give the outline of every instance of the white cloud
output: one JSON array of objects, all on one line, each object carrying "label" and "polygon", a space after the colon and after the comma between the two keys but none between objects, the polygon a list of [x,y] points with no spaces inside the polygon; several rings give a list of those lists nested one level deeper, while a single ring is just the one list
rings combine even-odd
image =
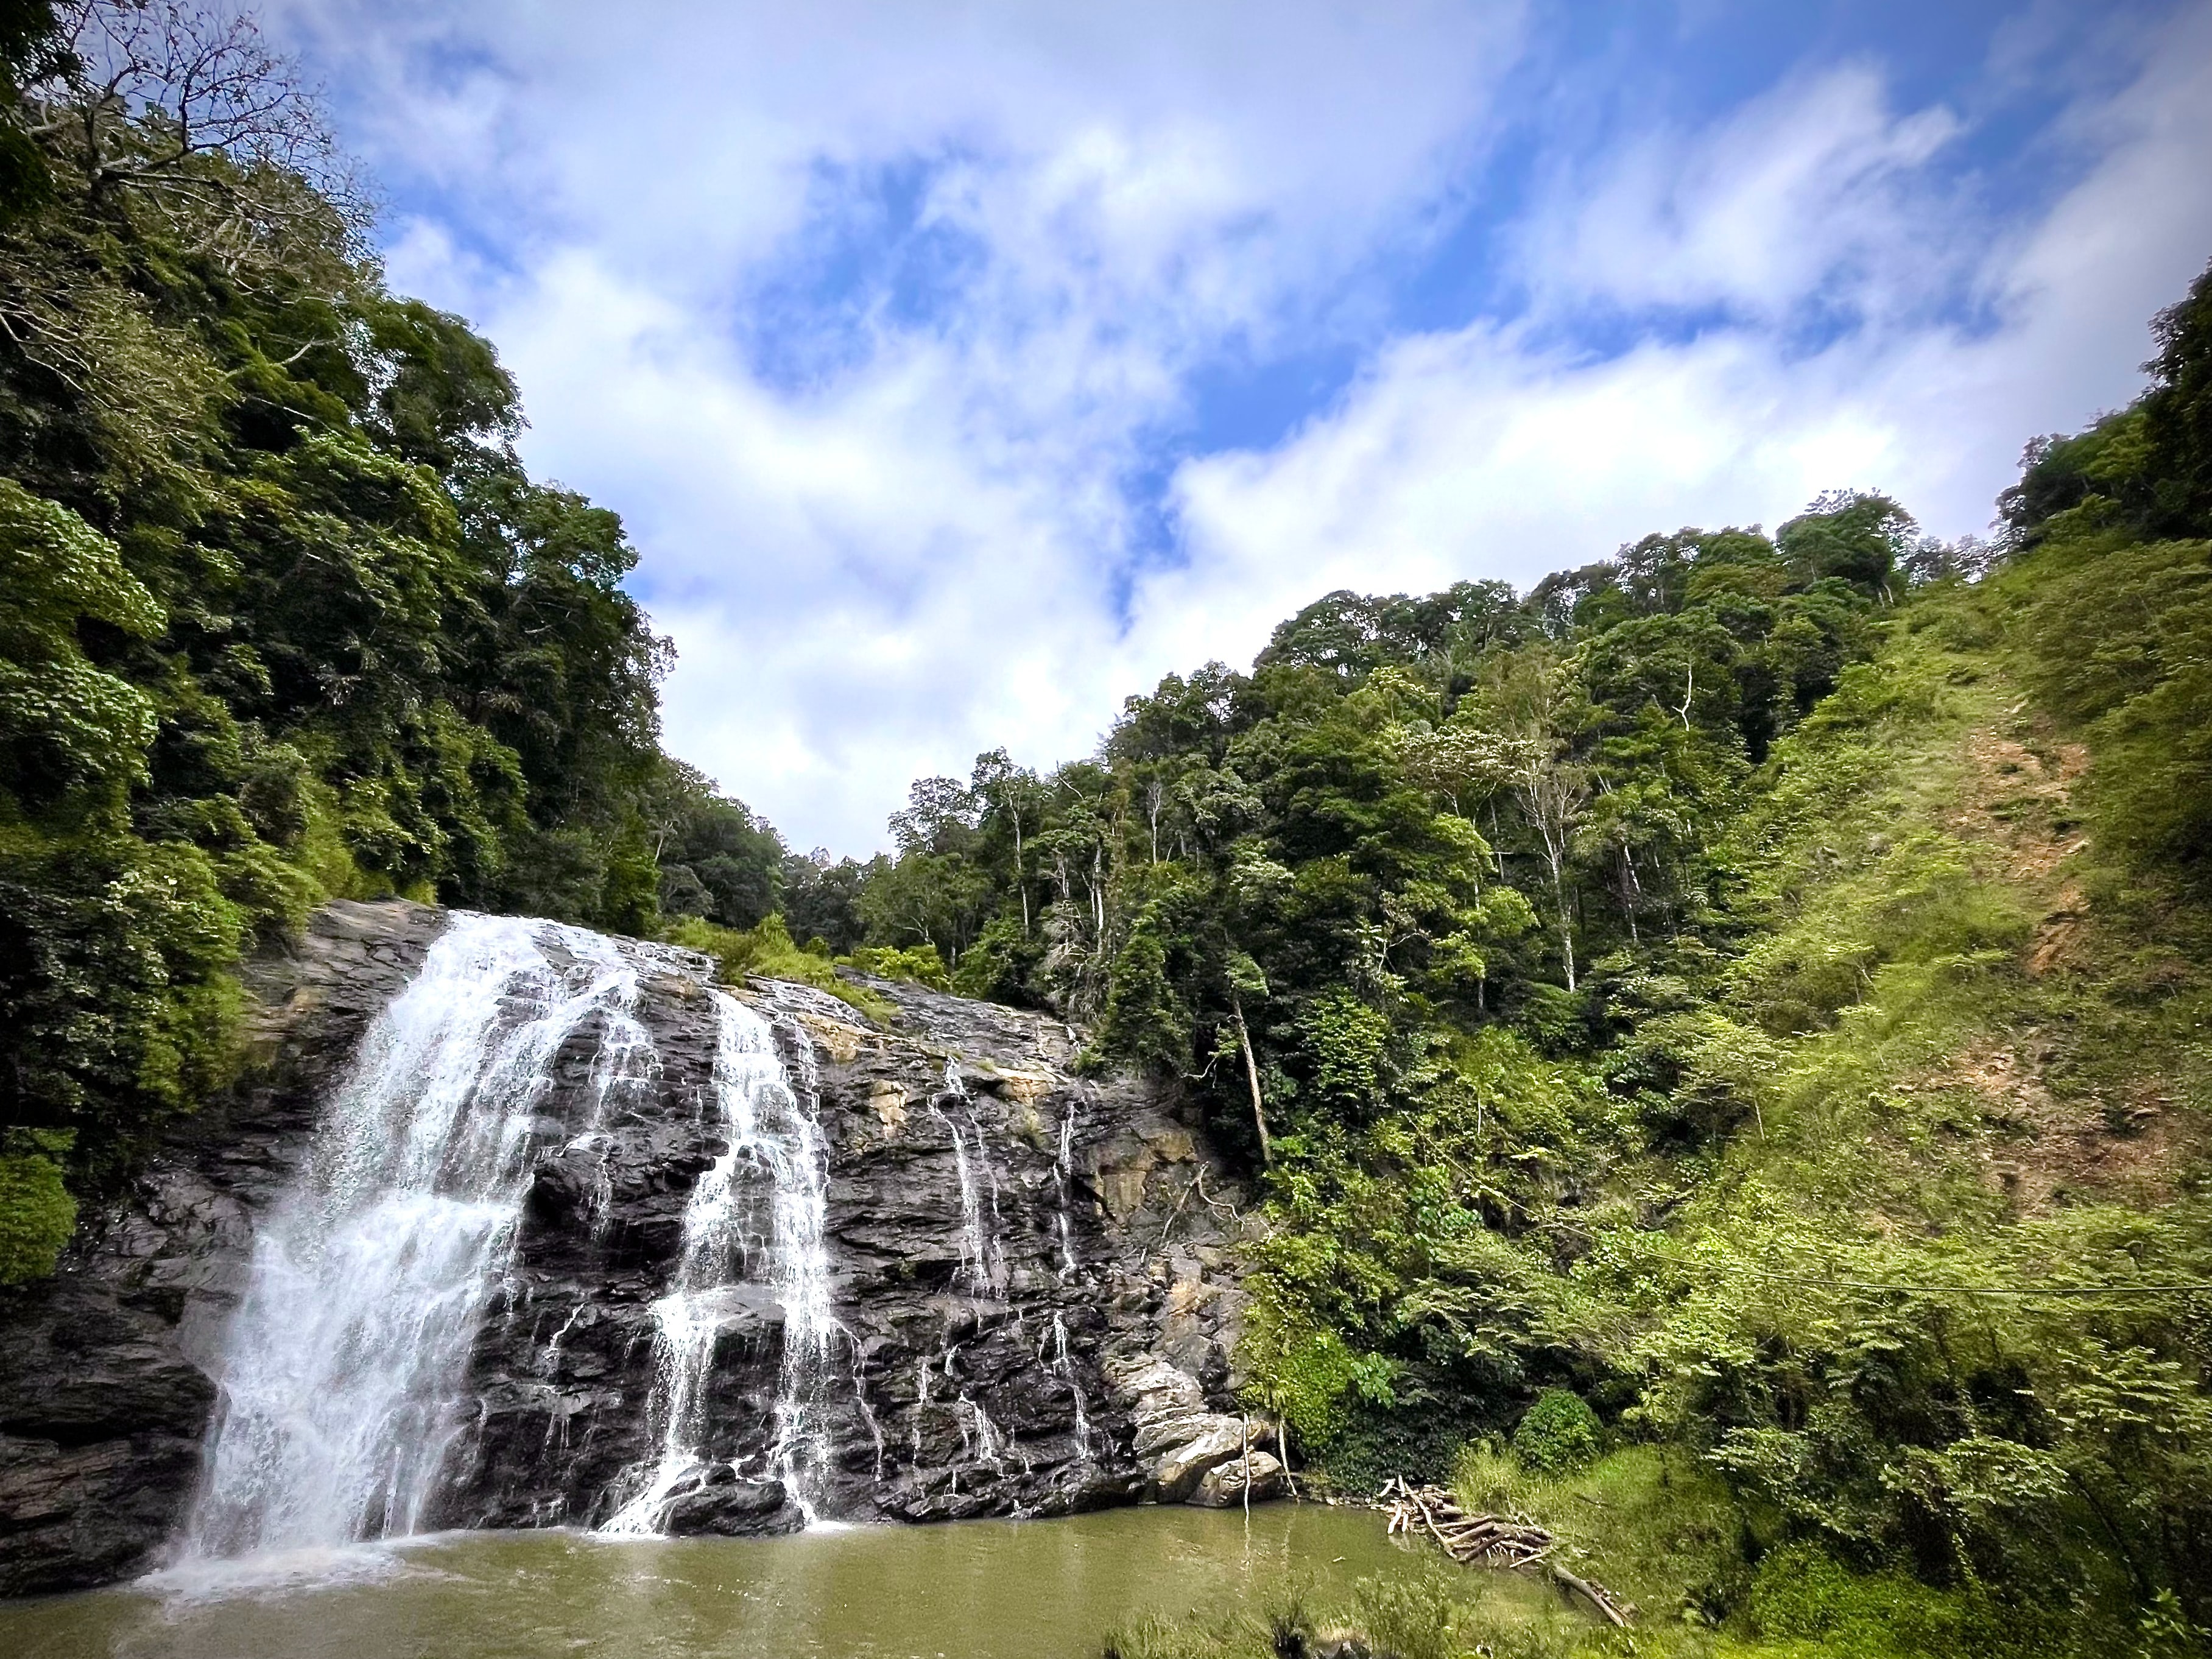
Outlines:
[{"label": "white cloud", "polygon": [[1246,657],[1276,619],[1332,587],[1423,590],[1468,574],[1528,579],[1601,556],[1645,531],[1782,519],[1826,486],[1884,487],[1947,538],[1982,530],[2027,436],[2076,427],[2136,393],[2149,313],[2179,295],[2212,251],[2212,197],[2203,171],[2212,150],[2212,11],[2179,22],[2126,94],[2081,112],[2075,131],[2101,157],[2042,219],[1984,247],[1968,276],[2002,319],[1979,336],[1912,319],[1908,307],[1870,307],[1868,325],[1807,356],[1777,324],[1842,266],[1866,289],[1905,283],[1957,229],[1944,203],[1903,173],[1948,125],[1923,113],[1887,117],[1860,68],[1769,101],[1693,143],[1665,139],[1666,167],[1638,155],[1529,231],[1530,247],[1560,252],[1557,288],[1538,287],[1535,317],[1599,291],[1647,302],[1733,302],[1753,320],[1593,364],[1530,344],[1536,332],[1483,325],[1397,342],[1335,411],[1275,451],[1194,459],[1176,482],[1188,564],[1150,583],[1139,600],[1136,635],[1163,660]]},{"label": "white cloud", "polygon": [[[1886,484],[1947,532],[1978,526],[2021,439],[2129,396],[2148,311],[2177,293],[2212,240],[2204,200],[2206,11],[2174,33],[2138,87],[2077,113],[2072,138],[2102,163],[2041,222],[1997,235],[1931,179],[1963,117],[1893,108],[1875,64],[1794,79],[1705,130],[1647,132],[1595,171],[1562,167],[1515,240],[1533,296],[1527,319],[1384,342],[1344,403],[1273,452],[1194,458],[1177,475],[1178,567],[1141,569],[1127,479],[1182,407],[1192,368],[1238,342],[1273,342],[1412,240],[1495,137],[1490,101],[1522,39],[1517,6],[865,4],[719,8],[296,0],[286,17],[336,86],[350,137],[411,204],[387,256],[396,284],[467,314],[495,339],[526,390],[531,465],[624,513],[656,619],[684,652],[667,693],[668,740],[805,842],[868,849],[909,780],[1002,743],[1041,764],[1084,751],[1128,691],[1211,657],[1244,659],[1277,619],[1331,586],[1419,590],[1468,574],[1528,579],[1655,527],[1783,515],[1828,483]],[[816,312],[827,230],[882,210],[874,182],[899,167],[921,182],[917,218],[971,252],[954,286],[902,313],[877,281]],[[1717,308],[1726,329],[1593,364],[1559,344],[1580,312]],[[1990,300],[2002,326],[1971,340],[1930,323],[1924,295],[1965,287]],[[1810,357],[1788,343],[1809,309],[1843,304],[1864,325]],[[783,330],[813,372],[798,383],[759,367]]]},{"label": "white cloud", "polygon": [[[1128,556],[1130,507],[1119,482],[1140,457],[1141,436],[1179,409],[1187,366],[1229,336],[1264,337],[1288,298],[1335,279],[1464,160],[1488,88],[1510,58],[1516,8],[1412,3],[1393,6],[1037,8],[940,6],[635,9],[613,40],[604,7],[312,7],[293,15],[302,38],[326,40],[356,139],[386,176],[425,182],[441,222],[404,226],[387,255],[394,282],[468,314],[494,338],[526,391],[532,465],[621,509],[646,557],[643,586],[682,655],[665,698],[669,740],[802,840],[869,848],[916,771],[963,770],[976,750],[1003,743],[1043,763],[1089,745],[1125,690],[1111,587]],[[799,233],[886,166],[928,168],[920,218],[981,251],[951,302],[916,323],[862,312],[856,349],[803,389],[770,383],[737,344],[783,322],[748,309],[763,279],[787,270]],[[446,221],[465,222],[505,260],[464,252]]]},{"label": "white cloud", "polygon": [[1811,302],[1885,314],[1927,310],[1929,299],[1948,298],[1944,264],[1960,253],[1960,227],[1931,189],[1924,166],[1960,132],[1959,118],[1940,106],[1899,116],[1887,108],[1885,82],[1876,66],[1863,63],[1787,80],[1705,132],[1654,131],[1623,147],[1586,183],[1563,167],[1556,188],[1573,208],[1541,216],[1527,228],[1522,260],[1527,281],[1552,306],[1598,301],[1631,309],[1718,307],[1735,319],[1780,325]]}]

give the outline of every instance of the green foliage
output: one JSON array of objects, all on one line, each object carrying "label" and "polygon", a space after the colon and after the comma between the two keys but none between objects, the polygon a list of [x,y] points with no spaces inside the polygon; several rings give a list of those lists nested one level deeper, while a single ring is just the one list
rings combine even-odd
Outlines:
[{"label": "green foliage", "polygon": [[124,566],[118,549],[70,509],[33,496],[10,480],[0,479],[0,744],[4,744],[6,788],[19,811],[35,812],[61,805],[71,794],[113,793],[142,779],[158,722],[153,696],[93,663],[82,647],[79,630],[85,624],[102,624],[141,640],[159,635],[167,619],[153,596]]},{"label": "green foliage", "polygon": [[1856,1575],[1813,1548],[1795,1546],[1771,1554],[1759,1569],[1746,1620],[1761,1639],[1760,1650],[1833,1659],[1916,1659],[1917,1656],[1940,1654],[1967,1659],[2032,1659],[2032,1656],[2078,1651],[2055,1615],[2000,1603],[1984,1593],[1939,1593],[1900,1574]]},{"label": "green foliage", "polygon": [[833,995],[872,1019],[888,1019],[895,1011],[886,1000],[840,975],[827,957],[794,945],[780,915],[770,915],[750,930],[723,927],[696,917],[680,917],[664,931],[668,942],[713,957],[720,981],[738,986],[751,978],[771,978],[808,985]]},{"label": "green foliage", "polygon": [[2212,541],[2126,543],[2108,533],[2077,535],[2053,530],[2034,558],[2007,579],[2027,597],[2022,631],[2029,679],[2052,709],[2087,728],[2100,760],[2087,795],[2102,835],[2147,862],[2168,858],[2201,867],[2212,859]]},{"label": "green foliage", "polygon": [[1168,977],[1166,949],[1157,910],[1149,909],[1137,920],[1111,968],[1099,1040],[1103,1053],[1132,1067],[1180,1073],[1189,1065],[1189,1019]]},{"label": "green foliage", "polygon": [[[1452,1443],[1523,1431],[1512,1479],[1597,1448],[1593,1412],[1663,1446],[1724,1509],[1685,1613],[1781,1650],[2117,1650],[2166,1593],[2183,1626],[2212,1619],[2208,1406],[2203,1205],[2212,828],[2211,272],[2157,323],[2152,388],[2135,408],[2029,450],[2000,547],[1936,544],[1886,495],[1832,493],[1777,531],[1680,529],[1512,593],[1471,583],[1426,598],[1331,593],[1282,626],[1247,677],[1214,665],[1133,699],[1097,757],[1033,780],[986,756],[972,784],[926,783],[860,901],[878,940],[945,940],[966,984],[1098,1023],[1106,1056],[1178,1073],[1223,1143],[1253,1153],[1273,1229],[1255,1250],[1243,1360],[1251,1404],[1288,1419],[1308,1456],[1346,1486],[1436,1467]],[[1809,1586],[1797,1600],[1752,1567],[1776,1543]],[[962,963],[988,916],[998,932],[972,974]]]},{"label": "green foliage", "polygon": [[945,964],[933,945],[926,944],[910,948],[860,947],[842,961],[860,971],[880,978],[908,981],[942,992],[952,988]]},{"label": "green foliage", "polygon": [[1559,1388],[1543,1390],[1525,1413],[1514,1431],[1511,1443],[1515,1456],[1529,1468],[1549,1476],[1568,1474],[1595,1460],[1601,1448],[1602,1430],[1595,1415],[1578,1395]]},{"label": "green foliage", "polygon": [[1356,1114],[1372,1108],[1381,1098],[1386,1077],[1386,1056],[1394,1033],[1391,1022],[1382,1013],[1344,993],[1327,994],[1310,1003],[1298,1025],[1310,1069],[1310,1088],[1321,1099]]},{"label": "green foliage", "polygon": [[2021,482],[2000,497],[2000,507],[2015,544],[2032,548],[2047,540],[2077,539],[2102,529],[2116,529],[2129,541],[2212,535],[2212,266],[2209,266],[2183,298],[2153,320],[2157,352],[2148,365],[2153,385],[2134,407],[2107,416],[2083,434],[2037,440],[2026,451]]},{"label": "green foliage", "polygon": [[728,928],[751,928],[778,910],[787,853],[775,830],[738,801],[720,795],[703,774],[680,762],[669,762],[663,768],[647,799],[647,811],[659,845],[656,858],[659,908],[666,915],[701,917]]},{"label": "green foliage", "polygon": [[[128,85],[107,96],[49,48],[46,10],[0,9],[0,304],[15,320],[0,346],[0,1131],[60,1136],[48,1153],[81,1197],[105,1191],[175,1113],[190,1110],[235,1070],[240,954],[301,925],[319,898],[400,894],[653,932],[664,882],[726,920],[753,924],[772,910],[783,849],[769,830],[658,750],[656,682],[668,655],[621,584],[635,559],[614,514],[528,478],[510,447],[520,422],[514,383],[462,321],[386,294],[307,98],[270,64],[257,119],[295,121],[287,141],[245,133],[319,169],[311,177],[210,149],[162,169],[131,170],[181,93],[144,51]],[[180,38],[204,26],[192,12],[110,7],[88,27]],[[39,1239],[55,1212],[34,1182],[8,1200]],[[39,122],[21,119],[26,86],[42,103]]]},{"label": "green foliage", "polygon": [[2155,318],[2153,327],[2158,350],[2148,366],[2154,382],[2141,404],[2145,421],[2146,465],[2154,515],[2148,526],[2155,534],[2202,537],[2212,532],[2212,264],[2209,264],[2185,297]]},{"label": "green foliage", "polygon": [[0,1150],[0,1287],[15,1285],[49,1275],[74,1228],[77,1206],[65,1188],[61,1166],[43,1151],[29,1149],[33,1138],[21,1134]]}]

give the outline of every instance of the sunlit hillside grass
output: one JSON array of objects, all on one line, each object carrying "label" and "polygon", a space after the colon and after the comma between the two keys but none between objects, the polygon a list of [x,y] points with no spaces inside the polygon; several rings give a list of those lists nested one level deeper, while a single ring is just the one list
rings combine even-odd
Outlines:
[{"label": "sunlit hillside grass", "polygon": [[[1545,1058],[1522,1040],[1488,1081],[1495,1140],[1417,1111],[1395,1126],[1405,1182],[1466,1192],[1492,1161],[1559,1159],[1595,1175],[1522,1208],[1480,1280],[1490,1304],[1514,1296],[1580,1361],[1592,1397],[1614,1401],[1608,1456],[1563,1480],[1524,1469],[1503,1441],[1470,1437],[1454,1472],[1466,1503],[1530,1516],[1559,1534],[1565,1559],[1638,1605],[1633,1634],[1608,1633],[1561,1600],[1437,1560],[1337,1607],[1277,1608],[1274,1624],[1126,1632],[1123,1655],[1268,1653],[1279,1631],[1358,1628],[1391,1653],[2075,1654],[2195,1652],[2205,1636],[2148,1586],[2198,1522],[2212,1428],[2198,1381],[2212,1351],[2212,1297],[2185,1288],[2212,1279],[2205,1126],[2212,1118],[2212,989],[2206,909],[2187,872],[2147,865],[2107,836],[2095,744],[2039,697],[2032,580],[1929,589],[1887,623],[1881,645],[1773,754],[1721,851],[1738,939],[1609,1056]],[[1455,1229],[1431,1210],[1419,1241],[1377,1237],[1411,1214],[1346,1177],[1327,1200],[1292,1179],[1276,1199],[1285,1231],[1261,1282],[1262,1316],[1316,1253],[1363,1252],[1399,1273],[1419,1256],[1443,1297],[1471,1261],[1437,1248]],[[1371,1481],[1389,1455],[1434,1458],[1433,1443],[1314,1423],[1352,1487]],[[1670,1086],[1643,1107],[1704,1118],[1674,1139],[1621,1133],[1622,1077],[1659,1054]],[[1290,1408],[1325,1341],[1268,1351]],[[1353,1415],[1387,1424],[1414,1416],[1377,1378]],[[1346,1158],[1386,1170],[1393,1150],[1374,1135]]]}]

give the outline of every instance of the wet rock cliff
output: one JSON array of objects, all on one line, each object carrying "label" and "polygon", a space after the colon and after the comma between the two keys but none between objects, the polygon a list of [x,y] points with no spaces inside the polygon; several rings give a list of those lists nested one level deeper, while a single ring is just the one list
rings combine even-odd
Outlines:
[{"label": "wet rock cliff", "polygon": [[[1154,1500],[1229,1503],[1270,1490],[1276,1467],[1231,1413],[1246,1197],[1172,1099],[1135,1081],[1074,1077],[1077,1035],[1048,1017],[871,981],[896,1013],[880,1023],[816,990],[763,981],[736,992],[768,1024],[783,1073],[821,1139],[820,1279],[832,1333],[805,1401],[808,1490],[788,1490],[793,1411],[783,1306],[767,1283],[732,1283],[711,1303],[698,1466],[651,1493],[659,1529],[723,1532],[781,1529],[805,1517],[927,1521]],[[56,1278],[0,1301],[0,1594],[31,1593],[115,1581],[157,1562],[190,1510],[224,1405],[226,1349],[265,1224],[296,1185],[318,1124],[376,1018],[415,975],[448,921],[442,912],[398,902],[328,906],[290,949],[254,964],[250,1075],[174,1133],[125,1200],[90,1221]],[[498,1277],[474,1310],[464,1421],[443,1457],[423,1526],[598,1525],[638,1499],[665,1429],[669,1363],[654,1312],[678,1275],[696,1191],[732,1147],[730,1127],[711,1107],[721,1026],[703,959],[616,941],[636,981],[623,1027],[593,1016],[568,1029],[531,1110],[526,1187]],[[542,947],[558,969],[574,933],[548,929]]]}]

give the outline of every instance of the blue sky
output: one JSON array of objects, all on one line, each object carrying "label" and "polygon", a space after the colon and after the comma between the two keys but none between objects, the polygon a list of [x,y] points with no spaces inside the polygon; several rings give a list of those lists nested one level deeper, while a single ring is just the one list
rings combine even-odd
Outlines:
[{"label": "blue sky", "polygon": [[1495,4],[868,3],[610,8],[569,0],[280,0],[270,24],[305,57],[389,204],[381,229],[393,284],[467,316],[495,342],[524,387],[532,465],[621,511],[642,555],[635,586],[682,653],[666,690],[667,740],[806,845],[871,851],[909,780],[1001,744],[1039,766],[1087,751],[1127,693],[1212,658],[1243,664],[1280,617],[1332,587],[1419,592],[1468,575],[1527,581],[1658,528],[1780,520],[1830,486],[1887,488],[1943,537],[1980,532],[2023,442],[2132,397],[2148,318],[2212,258],[2212,3]]}]

